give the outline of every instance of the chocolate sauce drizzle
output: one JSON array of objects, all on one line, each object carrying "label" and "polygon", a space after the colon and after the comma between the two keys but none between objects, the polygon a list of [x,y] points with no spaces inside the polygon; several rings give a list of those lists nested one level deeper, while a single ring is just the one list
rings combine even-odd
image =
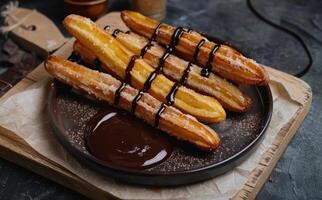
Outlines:
[{"label": "chocolate sauce drizzle", "polygon": [[[185,30],[181,27],[177,27],[174,31],[170,42],[166,50],[160,59],[158,66],[155,69],[149,76],[145,82],[142,89],[138,93],[134,98],[132,102],[131,113],[134,114],[138,103],[143,96],[151,87],[152,83],[157,76],[159,74],[163,72],[163,68],[165,61],[174,50],[179,41],[180,38],[184,32],[190,33],[194,30],[190,29]],[[156,114],[154,126],[158,127],[161,116],[167,106],[172,106],[174,103],[176,94],[178,90],[181,86],[186,84],[189,74],[191,70],[191,66],[195,63],[199,54],[200,49],[205,43],[205,39],[202,39],[196,47],[192,60],[188,64],[179,82],[175,83],[166,97],[166,103],[162,103],[162,104]],[[139,57],[133,54],[126,68],[124,80],[119,87],[115,92],[114,104],[118,105],[121,93],[127,85],[131,81],[131,77],[130,73],[134,66],[135,62]],[[153,42],[155,42],[160,28],[162,24],[160,22],[155,29],[149,41],[142,49],[140,53],[140,57],[143,58],[147,51],[153,46]],[[215,45],[210,54],[206,65],[201,71],[201,75],[208,77],[212,68],[211,63],[216,52],[219,49],[220,45]],[[115,29],[111,35],[116,38],[118,33],[123,32],[119,29]],[[107,26],[103,29],[105,30],[111,28]]]},{"label": "chocolate sauce drizzle", "polygon": [[101,69],[101,62],[97,57],[94,61],[94,65],[95,69]]},{"label": "chocolate sauce drizzle", "polygon": [[201,39],[197,46],[196,46],[193,56],[192,60],[189,62],[185,70],[184,71],[182,76],[180,80],[180,84],[185,85],[188,79],[188,76],[191,70],[192,64],[194,64],[196,62],[199,55],[200,48],[205,44],[205,39]]},{"label": "chocolate sauce drizzle", "polygon": [[201,73],[202,76],[207,77],[209,76],[212,69],[212,65],[211,63],[213,60],[215,53],[217,52],[221,45],[219,44],[215,44],[210,53],[208,57],[208,60],[205,66],[202,68]]},{"label": "chocolate sauce drizzle", "polygon": [[126,68],[125,72],[125,76],[124,81],[122,81],[119,87],[115,92],[114,105],[118,105],[121,93],[124,89],[126,87],[127,83],[129,83],[131,82],[131,78],[130,71],[133,69],[135,62],[139,57],[135,55],[133,55],[130,60]]},{"label": "chocolate sauce drizzle", "polygon": [[118,88],[117,89],[115,93],[114,104],[114,105],[118,105],[119,104],[120,96],[121,93],[125,88],[127,84],[128,83],[122,82]]},{"label": "chocolate sauce drizzle", "polygon": [[125,72],[125,81],[126,83],[130,83],[131,81],[131,75],[130,73],[133,68],[136,61],[139,57],[135,55],[133,55],[130,60],[130,61],[127,66]]},{"label": "chocolate sauce drizzle", "polygon": [[146,53],[153,45],[153,43],[152,42],[148,42],[142,49],[140,55],[142,58],[143,58]]},{"label": "chocolate sauce drizzle", "polygon": [[167,106],[172,106],[174,103],[175,97],[178,90],[181,85],[180,83],[175,83],[172,87],[166,98],[166,100],[167,102],[162,104],[159,109],[157,113],[156,113],[154,125],[156,127],[158,127],[161,116],[162,112],[163,113]]},{"label": "chocolate sauce drizzle", "polygon": [[[181,80],[180,83],[175,83],[172,87],[166,98],[166,103],[163,103],[160,107],[156,114],[154,126],[157,127],[159,126],[159,122],[161,117],[162,112],[163,113],[167,106],[169,106],[173,105],[177,91],[178,91],[179,87],[181,87]],[[165,61],[169,56],[175,49],[175,48],[178,43],[180,38],[185,30],[181,27],[178,27],[174,32],[172,36],[172,38],[170,44],[169,44],[167,49],[163,55],[160,60],[159,66],[158,67],[162,66],[163,67]]]},{"label": "chocolate sauce drizzle", "polygon": [[110,30],[110,25],[106,25],[103,29],[106,31]]},{"label": "chocolate sauce drizzle", "polygon": [[116,37],[118,33],[122,32],[124,32],[119,29],[115,29],[112,34],[113,37]]},{"label": "chocolate sauce drizzle", "polygon": [[[149,76],[145,82],[143,86],[143,87],[134,98],[132,102],[132,107],[131,112],[134,114],[138,103],[144,94],[145,93],[150,89],[153,81],[154,81],[158,74],[162,73],[164,64],[165,61],[174,50],[179,41],[179,39],[185,30],[181,27],[177,27],[174,31],[170,42],[167,49],[160,59],[158,66],[155,69]],[[172,105],[174,102],[175,96],[177,91],[180,86],[180,84],[175,83],[177,84],[174,84],[166,98],[167,102],[164,104],[162,104],[155,117],[155,126],[157,127],[159,123],[160,116],[165,109],[166,105]],[[156,27],[156,28],[150,39],[150,40],[141,51],[140,56],[143,57],[147,50],[153,46],[152,42],[155,41],[158,31],[160,27],[161,23]]]},{"label": "chocolate sauce drizzle", "polygon": [[156,37],[161,26],[161,23],[159,23],[157,27],[155,29],[148,43],[143,47],[141,51],[140,56],[143,58],[145,54],[153,45],[153,43],[151,43],[156,41]]},{"label": "chocolate sauce drizzle", "polygon": [[189,62],[183,73],[183,74],[179,82],[181,83],[179,84],[185,85],[188,79],[189,74],[191,70],[191,68],[193,63],[191,62]]},{"label": "chocolate sauce drizzle", "polygon": [[[115,94],[114,101],[114,105],[118,105],[119,103],[120,97],[122,92],[125,88],[127,84],[131,82],[131,77],[130,73],[134,66],[135,62],[139,57],[135,55],[133,55],[130,60],[126,68],[125,72],[125,76],[124,81],[121,82],[120,86],[116,89]],[[118,33],[122,32],[123,34],[123,31],[119,29],[115,29],[112,34],[113,37],[116,38]],[[98,69],[101,63],[97,58],[95,61],[95,65]],[[108,25],[104,27],[104,31],[105,29],[106,31],[110,29],[110,26]],[[129,31],[124,32],[127,34],[131,32]]]},{"label": "chocolate sauce drizzle", "polygon": [[[190,29],[184,30],[182,27],[178,27],[173,33],[171,40],[165,52],[160,59],[158,67],[152,72],[146,81],[143,88],[137,95],[134,99],[132,103],[132,113],[134,113],[138,102],[142,97],[144,93],[150,89],[151,85],[157,74],[163,71],[164,62],[175,49],[175,48],[178,43],[180,38],[184,32],[190,33],[194,30]],[[162,104],[156,114],[154,126],[158,127],[161,115],[163,113],[167,106],[170,106],[174,104],[175,97],[178,90],[181,86],[186,84],[189,74],[191,70],[191,66],[196,62],[199,55],[200,48],[204,45],[206,40],[202,39],[196,47],[192,60],[188,64],[179,82],[175,83],[172,87],[169,93],[166,98],[166,103]],[[215,45],[210,54],[206,65],[201,71],[202,76],[209,76],[211,69],[211,62],[213,59],[214,55],[220,46],[221,45]],[[156,27],[149,41],[142,49],[140,55],[143,58],[146,52],[153,46],[152,42],[156,40],[156,37],[160,27],[161,23]]]},{"label": "chocolate sauce drizzle", "polygon": [[81,62],[81,58],[79,54],[75,51],[73,51],[69,57],[66,59],[72,62],[80,63]]},{"label": "chocolate sauce drizzle", "polygon": [[201,39],[197,46],[196,46],[193,57],[191,62],[195,63],[196,62],[199,55],[200,48],[204,45],[206,40],[205,39]]},{"label": "chocolate sauce drizzle", "polygon": [[[118,105],[121,94],[122,90],[123,91],[127,84],[131,82],[131,77],[130,73],[134,66],[135,62],[139,57],[135,55],[133,55],[130,60],[126,68],[125,72],[125,76],[124,80],[119,87],[115,92],[114,105]],[[132,114],[134,114],[137,106],[138,101],[142,98],[143,94],[149,90],[153,81],[161,69],[163,64],[161,64],[158,68],[151,73],[145,83],[142,90],[140,90],[133,100],[131,110]],[[150,40],[141,51],[141,52],[140,56],[143,57],[147,50],[153,46],[152,42],[154,42],[158,33],[161,24],[160,22],[154,31]],[[112,34],[113,37],[117,37],[117,33],[123,32],[119,29],[115,29]],[[128,33],[130,32],[125,32]]]},{"label": "chocolate sauce drizzle", "polygon": [[121,33],[119,32],[128,34],[131,32],[129,30],[125,32],[119,29],[115,29],[112,34],[113,37],[116,38],[118,33]]},{"label": "chocolate sauce drizzle", "polygon": [[190,28],[188,28],[187,31],[189,33],[193,32],[194,30]]}]

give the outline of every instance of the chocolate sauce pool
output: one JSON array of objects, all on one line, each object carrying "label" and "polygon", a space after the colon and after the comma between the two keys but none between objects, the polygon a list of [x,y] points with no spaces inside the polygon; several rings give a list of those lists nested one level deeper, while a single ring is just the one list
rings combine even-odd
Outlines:
[{"label": "chocolate sauce pool", "polygon": [[168,138],[167,138],[159,131],[152,127],[148,126],[142,121],[123,111],[111,107],[107,107],[102,110],[90,120],[88,127],[88,131],[85,136],[85,140],[88,148],[91,153],[100,160],[110,165],[113,165],[118,167],[129,168],[140,170],[150,168],[159,164],[167,159],[172,154],[172,145]]}]

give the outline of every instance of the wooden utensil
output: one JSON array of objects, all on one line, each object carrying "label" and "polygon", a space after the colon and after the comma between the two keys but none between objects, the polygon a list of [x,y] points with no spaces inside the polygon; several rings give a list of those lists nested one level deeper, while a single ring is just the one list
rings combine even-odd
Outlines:
[{"label": "wooden utensil", "polygon": [[23,8],[12,8],[7,11],[5,17],[6,27],[3,27],[8,34],[13,39],[20,45],[27,50],[36,52],[40,57],[46,58],[50,54],[59,48],[67,41],[64,37],[59,30],[51,20],[42,14],[37,11]]}]

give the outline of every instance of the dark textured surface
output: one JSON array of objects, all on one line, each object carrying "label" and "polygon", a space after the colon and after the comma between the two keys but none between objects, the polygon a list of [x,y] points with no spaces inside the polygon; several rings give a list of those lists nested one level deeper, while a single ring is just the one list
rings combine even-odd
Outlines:
[{"label": "dark textured surface", "polygon": [[[322,94],[321,90],[322,80],[322,0],[289,0],[277,1],[253,0],[256,8],[272,20],[287,27],[301,35],[309,47],[314,59],[313,67],[309,73],[302,78],[311,85],[313,92],[313,98],[312,109],[299,130],[270,176],[269,180],[258,195],[258,199],[322,199],[322,149],[320,143],[322,139],[321,130],[321,122]],[[218,0],[214,1],[200,0],[196,1],[178,0],[168,0],[168,15],[165,21],[175,25],[188,26],[217,36],[230,41],[245,51],[258,62],[292,73],[306,64],[307,60],[299,43],[291,37],[267,25],[255,17],[247,8],[245,0]],[[0,199],[86,199],[86,198],[4,160],[0,160]],[[65,15],[61,11],[62,1],[46,1],[35,0],[31,1],[22,1],[21,4],[30,8],[36,8],[50,17],[61,29],[61,21]],[[127,0],[113,0],[112,9],[120,9],[127,5]],[[1,0],[1,4],[6,2]]]},{"label": "dark textured surface", "polygon": [[35,53],[29,53],[21,49],[10,39],[4,41],[0,40],[0,45],[2,51],[0,55],[0,97],[6,93],[11,87],[17,83],[27,74],[32,71],[35,67],[41,63],[41,59],[37,57]]}]

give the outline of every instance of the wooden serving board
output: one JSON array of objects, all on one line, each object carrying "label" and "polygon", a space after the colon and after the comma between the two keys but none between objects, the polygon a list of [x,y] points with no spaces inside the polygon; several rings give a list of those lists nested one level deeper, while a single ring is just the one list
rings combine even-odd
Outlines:
[{"label": "wooden serving board", "polygon": [[[255,170],[253,170],[243,188],[235,195],[233,199],[254,199],[269,176],[274,167],[307,114],[310,108],[312,97],[311,89],[305,82],[295,77],[268,67],[266,68],[270,76],[277,80],[282,80],[287,87],[288,94],[292,99],[296,99],[300,103],[296,113],[280,131],[268,151],[263,155],[261,160]],[[92,199],[111,199],[111,195],[88,183],[77,176],[41,155],[34,150],[22,139],[14,133],[0,126],[0,156],[23,167],[76,191],[85,195]],[[4,95],[0,100],[2,102],[9,97],[22,91],[33,84],[48,76],[44,69],[42,64],[29,74],[21,81]],[[113,27],[118,27],[122,29],[127,29],[120,20],[119,13],[110,13],[97,22],[101,24],[109,24]],[[71,45],[72,41],[70,41],[54,54],[66,56],[66,52],[70,52]]]}]

